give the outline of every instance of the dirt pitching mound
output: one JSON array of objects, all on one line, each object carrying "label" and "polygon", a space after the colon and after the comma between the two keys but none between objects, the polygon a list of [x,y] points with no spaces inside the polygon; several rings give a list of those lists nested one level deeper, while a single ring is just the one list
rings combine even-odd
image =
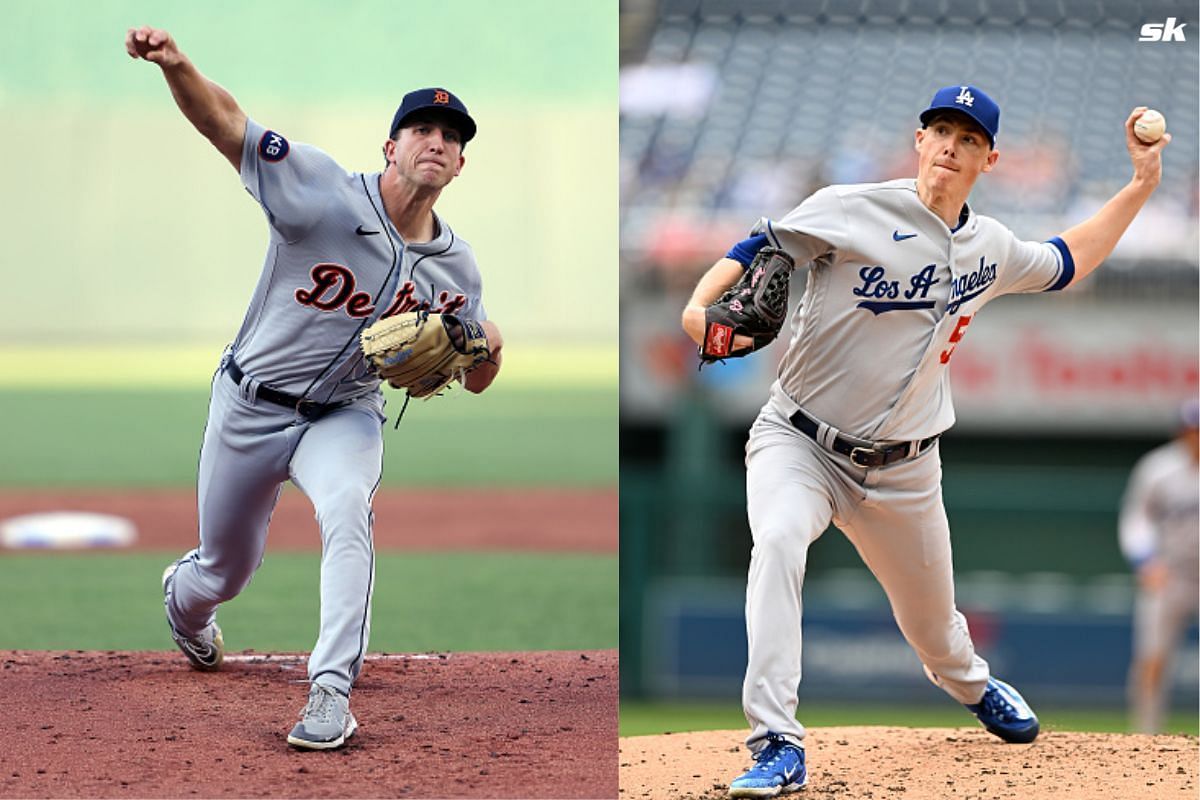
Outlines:
[{"label": "dirt pitching mound", "polygon": [[[981,729],[849,727],[807,729],[808,785],[796,798],[943,800],[950,798],[986,800],[1110,800],[1114,798],[1197,798],[1198,741],[1193,736],[1156,736],[1046,731],[1031,745],[1007,745]],[[626,738],[620,740],[620,797],[624,800],[712,800],[725,797],[728,782],[752,763],[742,745],[745,731],[711,731]]]},{"label": "dirt pitching mound", "polygon": [[192,798],[197,797],[608,798],[617,796],[617,731],[618,660],[616,650],[369,656],[351,701],[360,729],[343,749],[323,752],[297,751],[284,741],[307,697],[303,656],[230,655],[220,673],[191,671],[180,653],[0,652],[0,676],[7,726],[0,752],[0,797]]}]

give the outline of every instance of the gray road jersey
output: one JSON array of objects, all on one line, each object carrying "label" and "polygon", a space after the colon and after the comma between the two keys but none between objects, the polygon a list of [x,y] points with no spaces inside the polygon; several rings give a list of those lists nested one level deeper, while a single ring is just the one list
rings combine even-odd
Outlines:
[{"label": "gray road jersey", "polygon": [[1129,561],[1137,563],[1153,558],[1162,559],[1178,577],[1196,581],[1200,563],[1200,468],[1185,442],[1177,440],[1155,449],[1139,460],[1131,476],[1122,504],[1119,535],[1122,552]]},{"label": "gray road jersey", "polygon": [[771,402],[788,417],[799,406],[817,418],[849,434],[877,441],[921,439],[945,431],[954,421],[948,371],[949,358],[976,312],[988,301],[1002,294],[1062,289],[1075,273],[1069,250],[1059,239],[1038,243],[1021,241],[996,220],[973,213],[954,232],[919,200],[913,178],[876,184],[830,186],[815,193],[780,221],[760,220],[751,233],[766,233],[771,244],[786,249],[801,264],[811,262],[805,294],[792,319],[793,333],[772,391]]},{"label": "gray road jersey", "polygon": [[232,350],[241,369],[263,383],[290,394],[327,402],[359,395],[378,386],[379,380],[369,375],[358,347],[358,334],[365,325],[390,314],[423,308],[481,320],[486,318],[481,299],[481,280],[471,248],[438,218],[436,239],[425,243],[405,243],[384,211],[379,188],[380,173],[346,173],[330,156],[313,146],[291,142],[247,119],[240,174],[249,193],[261,204],[270,226],[270,237],[262,272]]}]

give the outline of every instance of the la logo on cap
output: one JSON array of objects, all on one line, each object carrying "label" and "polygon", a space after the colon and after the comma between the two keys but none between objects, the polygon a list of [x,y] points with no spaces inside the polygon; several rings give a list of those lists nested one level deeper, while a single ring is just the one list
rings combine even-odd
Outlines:
[{"label": "la logo on cap", "polygon": [[433,102],[439,104],[449,104],[449,93],[443,90],[434,90]]},{"label": "la logo on cap", "polygon": [[968,107],[972,107],[974,102],[974,98],[971,94],[967,86],[962,86],[959,94],[955,99],[956,104],[964,105]]}]

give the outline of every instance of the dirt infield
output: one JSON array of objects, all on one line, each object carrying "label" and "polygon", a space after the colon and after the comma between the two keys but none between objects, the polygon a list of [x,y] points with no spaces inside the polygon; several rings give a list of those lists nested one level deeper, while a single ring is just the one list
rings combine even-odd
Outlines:
[{"label": "dirt infield", "polygon": [[[492,549],[597,552],[616,552],[618,539],[618,502],[616,489],[590,490],[528,489],[416,490],[379,490],[374,500],[376,549],[476,550]],[[195,490],[10,490],[0,491],[0,519],[37,512],[84,511],[122,516],[134,521],[138,532],[137,549],[185,549],[195,545],[197,526]],[[319,550],[320,540],[312,506],[303,494],[288,486],[272,516],[268,545],[271,550]],[[413,519],[437,518],[436,532],[426,524],[412,524]]]},{"label": "dirt infield", "polygon": [[[1198,739],[1188,736],[1153,736],[1045,731],[1032,745],[1006,745],[980,728],[934,729],[850,727],[809,729],[807,743],[809,784],[795,798],[938,800],[1110,800],[1114,798],[1144,798],[1158,800],[1198,797]],[[725,797],[726,784],[752,763],[742,745],[744,731],[713,731],[620,739],[620,799],[625,800],[712,800]]]},{"label": "dirt infield", "polygon": [[302,656],[233,656],[218,674],[194,673],[178,653],[0,652],[7,727],[0,753],[0,797],[190,798],[195,797],[608,798],[617,796],[617,725],[618,665],[616,650],[371,657],[355,687],[352,706],[361,729],[343,750],[301,753],[284,741],[306,697]]}]

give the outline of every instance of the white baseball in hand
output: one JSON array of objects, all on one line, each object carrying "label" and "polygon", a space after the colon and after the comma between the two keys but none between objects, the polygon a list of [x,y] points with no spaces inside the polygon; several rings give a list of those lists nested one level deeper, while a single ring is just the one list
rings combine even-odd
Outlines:
[{"label": "white baseball in hand", "polygon": [[1134,132],[1138,139],[1147,144],[1151,144],[1157,141],[1162,137],[1165,130],[1165,117],[1159,112],[1149,108],[1134,122]]}]

